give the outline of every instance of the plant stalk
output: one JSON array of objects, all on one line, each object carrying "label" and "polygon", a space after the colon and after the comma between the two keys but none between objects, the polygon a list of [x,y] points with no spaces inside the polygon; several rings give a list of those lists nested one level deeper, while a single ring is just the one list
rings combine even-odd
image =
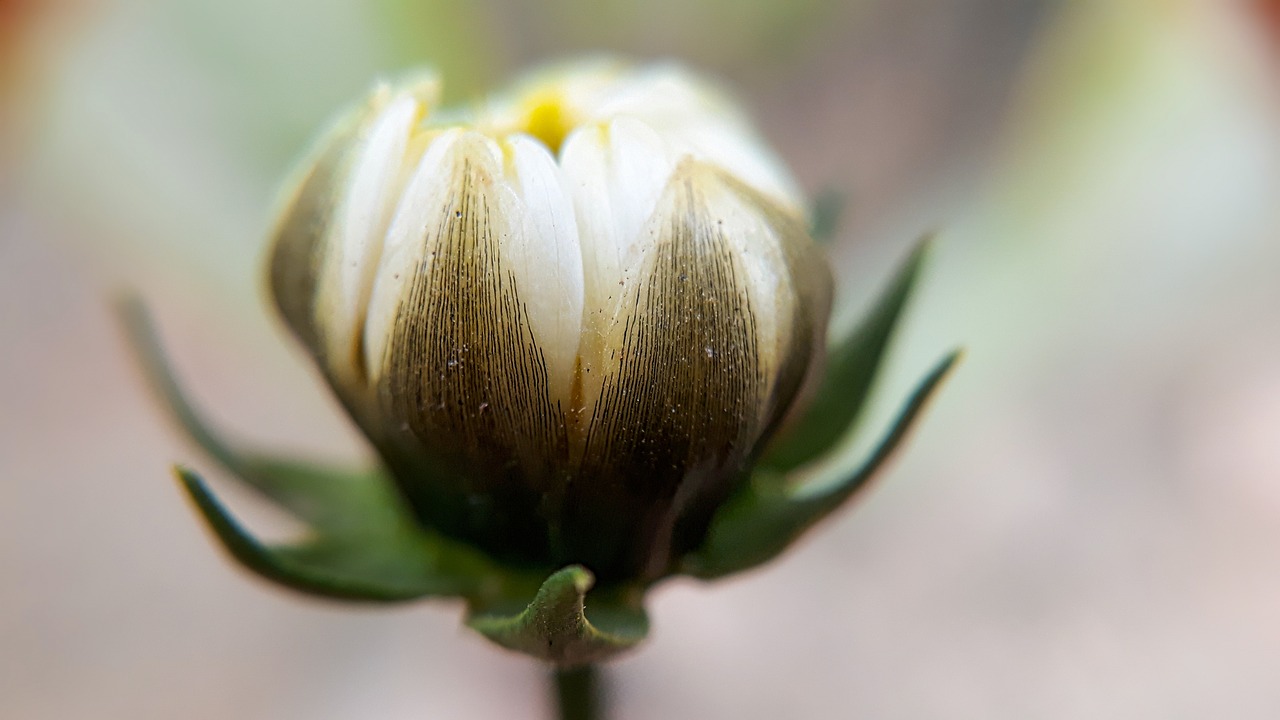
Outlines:
[{"label": "plant stalk", "polygon": [[604,716],[601,700],[599,675],[595,665],[585,665],[580,667],[566,668],[558,668],[554,670],[554,682],[558,705],[558,719],[563,720],[603,720]]}]

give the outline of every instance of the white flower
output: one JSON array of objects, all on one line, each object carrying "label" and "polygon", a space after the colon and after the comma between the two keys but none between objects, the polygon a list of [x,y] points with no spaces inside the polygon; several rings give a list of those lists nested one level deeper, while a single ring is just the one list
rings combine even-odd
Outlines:
[{"label": "white flower", "polygon": [[499,557],[532,564],[584,563],[603,577],[660,577],[679,554],[699,543],[711,514],[746,471],[821,359],[829,301],[830,271],[805,231],[804,202],[793,181],[733,104],[718,91],[673,65],[642,68],[599,62],[545,71],[469,111],[441,110],[435,77],[381,87],[323,141],[281,215],[271,261],[272,291],[286,321],[316,358],[338,395],[379,450],[420,519],[448,534],[471,540]]}]

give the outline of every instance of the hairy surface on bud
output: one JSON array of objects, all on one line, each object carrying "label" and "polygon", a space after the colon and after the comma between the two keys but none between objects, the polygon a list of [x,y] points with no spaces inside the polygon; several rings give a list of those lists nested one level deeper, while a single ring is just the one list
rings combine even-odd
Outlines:
[{"label": "hairy surface on bud", "polygon": [[316,359],[338,396],[376,446],[420,520],[508,562],[543,567],[582,562],[605,581],[658,578],[700,541],[714,510],[733,489],[821,363],[830,293],[829,269],[807,234],[802,200],[793,182],[733,105],[718,92],[673,66],[638,69],[598,63],[547,71],[469,111],[438,109],[439,84],[432,76],[378,89],[324,138],[282,210],[271,259],[271,289],[285,321]]}]

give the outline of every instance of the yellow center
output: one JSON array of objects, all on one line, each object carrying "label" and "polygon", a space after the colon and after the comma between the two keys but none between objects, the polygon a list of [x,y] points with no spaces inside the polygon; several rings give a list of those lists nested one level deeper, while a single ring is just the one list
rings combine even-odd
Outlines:
[{"label": "yellow center", "polygon": [[533,93],[525,102],[524,125],[523,130],[543,143],[553,154],[557,155],[564,140],[576,123],[562,96],[554,90],[546,89]]}]

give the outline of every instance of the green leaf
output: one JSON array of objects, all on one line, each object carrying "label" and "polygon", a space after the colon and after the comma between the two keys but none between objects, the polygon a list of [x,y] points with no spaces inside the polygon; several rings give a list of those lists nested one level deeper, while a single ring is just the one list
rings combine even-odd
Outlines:
[{"label": "green leaf", "polygon": [[240,455],[236,476],[261,492],[274,503],[323,534],[344,535],[377,532],[379,528],[392,527],[411,521],[390,480],[377,470],[356,471],[330,469],[306,463],[254,455]]},{"label": "green leaf", "polygon": [[293,589],[331,598],[385,602],[408,600],[426,596],[475,596],[503,583],[503,572],[476,550],[431,532],[414,521],[388,478],[378,471],[349,471],[328,469],[307,463],[244,452],[226,440],[205,421],[183,391],[159,343],[148,313],[136,298],[126,297],[116,307],[129,339],[156,395],[191,439],[242,483],[307,525],[311,532],[305,540],[295,545],[267,546],[255,539],[226,511],[192,469],[177,468],[178,477],[207,523],[231,555],[256,574]]},{"label": "green leaf", "polygon": [[830,349],[823,381],[810,406],[796,423],[774,442],[760,462],[760,467],[779,473],[785,473],[820,458],[838,444],[853,428],[868,398],[878,369],[881,365],[893,331],[909,298],[927,253],[931,238],[925,238],[914,249],[853,334]]},{"label": "green leaf", "polygon": [[870,480],[903,440],[929,399],[959,359],[960,351],[954,351],[937,364],[910,395],[893,423],[866,460],[853,472],[839,481],[819,488],[788,485],[783,474],[766,469],[760,471],[715,515],[703,546],[684,560],[682,571],[704,579],[712,579],[743,570],[768,561],[790,546],[801,534],[839,508]]},{"label": "green leaf", "polygon": [[128,296],[117,302],[117,311],[127,336],[154,394],[191,440],[236,478],[284,510],[321,533],[350,534],[397,524],[403,520],[406,511],[391,482],[379,471],[336,470],[287,459],[280,459],[243,451],[222,437],[201,415],[183,390],[161,346],[147,310],[136,297]]},{"label": "green leaf", "polygon": [[415,533],[409,528],[386,532],[376,537],[345,537],[321,536],[294,546],[267,546],[252,536],[232,517],[195,472],[179,467],[174,470],[196,507],[227,551],[244,566],[264,578],[302,592],[337,599],[380,602],[399,602],[430,596],[470,596],[492,571],[481,560],[466,558],[428,535]]},{"label": "green leaf", "polygon": [[575,666],[600,662],[633,648],[647,636],[648,621],[637,594],[618,593],[592,598],[590,620],[586,613],[587,594],[594,584],[594,577],[584,566],[572,565],[557,571],[545,580],[524,609],[516,613],[504,612],[504,608],[473,608],[467,622],[469,626],[499,645],[562,666]]},{"label": "green leaf", "polygon": [[840,192],[833,189],[825,192],[818,196],[811,211],[810,222],[810,236],[816,242],[823,245],[829,244],[835,237],[838,230],[845,203],[845,196]]}]

